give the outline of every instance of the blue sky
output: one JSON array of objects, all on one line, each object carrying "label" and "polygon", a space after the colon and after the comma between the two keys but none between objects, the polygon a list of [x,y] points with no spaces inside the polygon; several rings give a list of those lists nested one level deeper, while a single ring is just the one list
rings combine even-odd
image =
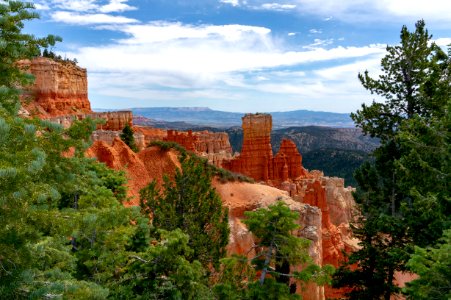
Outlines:
[{"label": "blue sky", "polygon": [[264,112],[303,109],[347,113],[357,110],[363,102],[369,103],[375,98],[361,87],[356,74],[367,69],[374,77],[379,74],[379,65],[387,44],[393,45],[399,42],[399,31],[404,24],[413,31],[416,20],[423,18],[436,43],[443,46],[451,43],[451,1],[435,0],[325,0],[321,1],[311,0],[200,0],[196,1],[180,0],[34,0],[42,19],[25,24],[25,30],[38,36],[50,33],[59,35],[64,39],[52,50],[70,58],[77,58],[80,66],[88,69],[89,97],[93,108],[118,108],[168,106],[202,106],[220,110],[239,112]]}]

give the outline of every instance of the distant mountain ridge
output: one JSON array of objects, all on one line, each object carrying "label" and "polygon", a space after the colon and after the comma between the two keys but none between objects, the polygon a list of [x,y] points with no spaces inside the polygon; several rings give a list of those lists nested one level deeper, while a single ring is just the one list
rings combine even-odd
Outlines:
[{"label": "distant mountain ridge", "polygon": [[[172,122],[180,122],[193,124],[193,127],[200,126],[209,126],[219,128],[227,128],[235,126],[241,126],[241,119],[245,113],[229,112],[214,110],[207,107],[150,107],[146,108],[133,108],[127,109],[133,112],[134,116],[141,116],[155,121]],[[327,112],[303,110],[295,110],[284,112],[269,112],[272,116],[274,129],[291,127],[306,126],[311,125],[344,128],[354,127],[354,123],[348,114]],[[103,109],[95,109],[95,111],[106,111]]]}]

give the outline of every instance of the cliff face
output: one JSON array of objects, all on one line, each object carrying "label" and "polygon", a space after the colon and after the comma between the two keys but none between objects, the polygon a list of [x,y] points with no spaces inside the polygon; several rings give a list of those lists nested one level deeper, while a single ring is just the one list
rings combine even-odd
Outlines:
[{"label": "cliff face", "polygon": [[86,114],[92,112],[88,98],[88,94],[87,73],[86,69],[81,68],[70,63],[65,63],[57,62],[47,58],[39,57],[31,61],[25,60],[18,63],[20,67],[35,76],[35,83],[30,89],[29,93],[35,97],[34,102],[28,103],[24,103],[25,108],[33,115],[43,118],[74,114]]}]

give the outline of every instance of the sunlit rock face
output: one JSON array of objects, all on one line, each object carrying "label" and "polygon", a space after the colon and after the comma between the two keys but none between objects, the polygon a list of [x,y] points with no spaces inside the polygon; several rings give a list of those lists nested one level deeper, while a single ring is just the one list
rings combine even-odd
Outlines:
[{"label": "sunlit rock face", "polygon": [[268,114],[247,114],[242,118],[243,138],[243,144],[241,152],[238,157],[228,161],[223,161],[223,167],[232,171],[246,175],[258,181],[274,181],[279,183],[290,179],[294,179],[307,173],[302,166],[302,157],[294,144],[291,140],[283,139],[279,152],[274,157],[272,150],[270,137],[272,128],[272,117]]},{"label": "sunlit rock face", "polygon": [[112,169],[125,171],[128,180],[127,184],[129,201],[124,204],[129,205],[139,205],[139,191],[148,185],[152,180],[156,180],[160,186],[163,180],[163,175],[170,175],[175,173],[176,168],[181,167],[178,158],[178,154],[172,150],[164,151],[157,147],[150,147],[143,150],[138,153],[133,152],[120,138],[114,137],[111,143],[101,140],[95,141],[91,147],[86,151],[86,156],[96,158]]},{"label": "sunlit rock face", "polygon": [[92,113],[88,95],[87,70],[68,62],[59,62],[43,57],[39,57],[32,60],[25,60],[18,62],[20,68],[34,75],[35,79],[34,85],[28,88],[28,95],[34,98],[32,102],[28,103],[25,98],[24,105],[27,111],[31,114],[40,117],[45,118],[66,115]]}]

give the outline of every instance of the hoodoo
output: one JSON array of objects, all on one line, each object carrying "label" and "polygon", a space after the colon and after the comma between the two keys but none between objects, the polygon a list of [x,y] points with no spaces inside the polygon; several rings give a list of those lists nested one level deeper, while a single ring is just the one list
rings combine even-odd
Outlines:
[{"label": "hoodoo", "polygon": [[301,176],[306,176],[307,172],[302,166],[302,157],[295,145],[291,140],[283,139],[279,152],[274,156],[273,155],[271,144],[272,118],[271,114],[247,114],[242,118],[243,138],[243,144],[241,154],[237,157],[231,160],[223,162],[223,167],[237,173],[241,173],[259,181],[285,181],[289,179],[295,179]]}]

